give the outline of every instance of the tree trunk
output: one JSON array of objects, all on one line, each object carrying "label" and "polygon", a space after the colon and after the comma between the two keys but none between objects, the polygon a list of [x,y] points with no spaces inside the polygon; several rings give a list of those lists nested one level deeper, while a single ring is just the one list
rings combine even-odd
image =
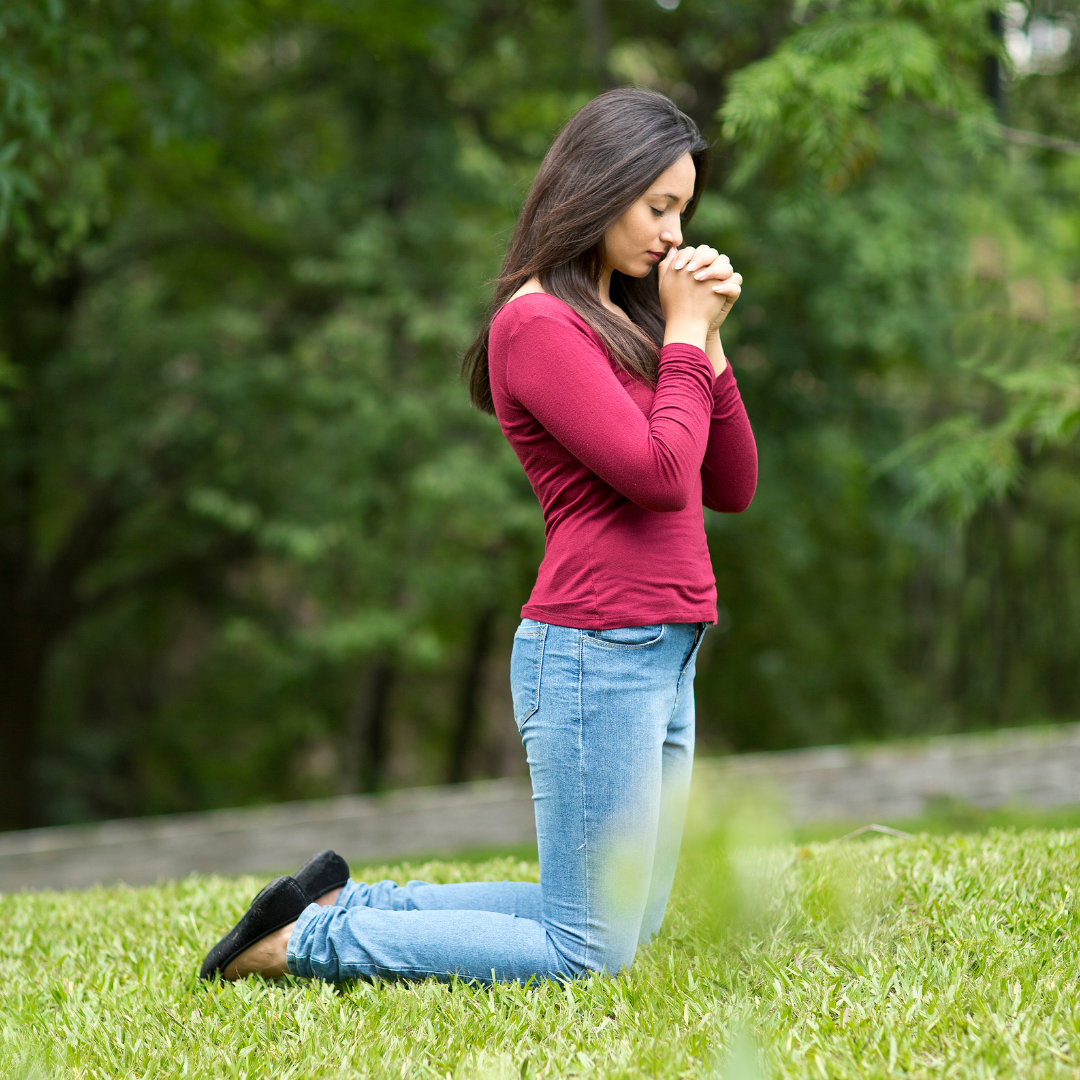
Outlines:
[{"label": "tree trunk", "polygon": [[608,55],[610,47],[610,36],[607,15],[603,0],[579,0],[579,6],[586,29],[598,81],[604,90],[611,89],[615,84],[608,65]]},{"label": "tree trunk", "polygon": [[39,713],[48,648],[46,637],[18,620],[8,619],[0,630],[0,830],[20,829],[34,825],[36,808],[34,777]]},{"label": "tree trunk", "polygon": [[[1005,81],[999,54],[997,52],[988,54],[984,58],[984,89],[993,106],[999,122],[1006,123]],[[991,10],[987,16],[990,33],[998,49],[1002,49],[1004,38],[1004,21],[1001,11]]]},{"label": "tree trunk", "polygon": [[372,661],[363,679],[353,706],[346,720],[341,780],[339,788],[342,794],[379,790],[388,749],[388,731],[387,716],[395,674],[395,667],[390,659],[382,657]]},{"label": "tree trunk", "polygon": [[467,762],[474,745],[479,724],[481,687],[484,668],[490,650],[496,614],[494,608],[485,608],[479,614],[474,625],[466,667],[463,673],[459,696],[457,722],[451,749],[448,776],[448,783],[459,783],[466,779]]}]

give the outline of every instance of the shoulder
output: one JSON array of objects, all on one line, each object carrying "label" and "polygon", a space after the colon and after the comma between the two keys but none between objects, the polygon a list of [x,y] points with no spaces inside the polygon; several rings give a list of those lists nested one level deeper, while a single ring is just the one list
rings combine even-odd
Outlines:
[{"label": "shoulder", "polygon": [[591,327],[572,307],[560,299],[547,293],[535,292],[520,295],[504,304],[496,314],[492,322],[492,332],[507,341],[525,327],[540,330],[546,325],[552,329],[559,327],[592,333]]}]

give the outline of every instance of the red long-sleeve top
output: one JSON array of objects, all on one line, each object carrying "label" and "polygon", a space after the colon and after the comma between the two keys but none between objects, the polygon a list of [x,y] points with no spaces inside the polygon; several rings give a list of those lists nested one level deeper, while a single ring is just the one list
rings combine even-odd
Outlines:
[{"label": "red long-sleeve top", "polygon": [[716,378],[706,353],[694,346],[670,343],[661,349],[656,388],[639,381],[611,360],[596,332],[566,303],[546,293],[526,294],[504,305],[493,320],[489,341],[489,374],[497,417],[540,502],[545,520],[546,550],[531,597],[522,610],[523,617],[587,630],[670,622],[716,622],[716,588],[704,528],[702,505],[721,512],[742,512],[753,498],[757,476],[756,446],[730,365]]}]

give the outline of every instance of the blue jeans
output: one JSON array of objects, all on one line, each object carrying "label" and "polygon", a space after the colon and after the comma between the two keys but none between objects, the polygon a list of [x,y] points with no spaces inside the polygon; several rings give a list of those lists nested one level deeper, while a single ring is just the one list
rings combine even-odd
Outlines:
[{"label": "blue jeans", "polygon": [[599,631],[575,629],[525,619],[516,632],[511,664],[514,713],[528,757],[534,795],[541,883],[501,882],[440,885],[348,882],[333,906],[309,905],[291,933],[286,955],[291,973],[323,979],[457,977],[482,982],[577,977],[593,971],[616,972],[631,965],[637,945],[648,941],[660,929],[674,876],[686,810],[694,746],[693,666],[706,624],[668,624]]}]

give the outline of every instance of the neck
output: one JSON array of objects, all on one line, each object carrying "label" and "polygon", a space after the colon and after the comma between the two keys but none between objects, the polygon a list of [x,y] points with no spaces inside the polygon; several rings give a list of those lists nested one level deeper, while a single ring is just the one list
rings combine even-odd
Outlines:
[{"label": "neck", "polygon": [[613,271],[613,268],[605,266],[600,275],[598,291],[600,300],[602,305],[609,310],[620,315],[624,314],[621,309],[611,301],[610,294],[610,284]]}]

